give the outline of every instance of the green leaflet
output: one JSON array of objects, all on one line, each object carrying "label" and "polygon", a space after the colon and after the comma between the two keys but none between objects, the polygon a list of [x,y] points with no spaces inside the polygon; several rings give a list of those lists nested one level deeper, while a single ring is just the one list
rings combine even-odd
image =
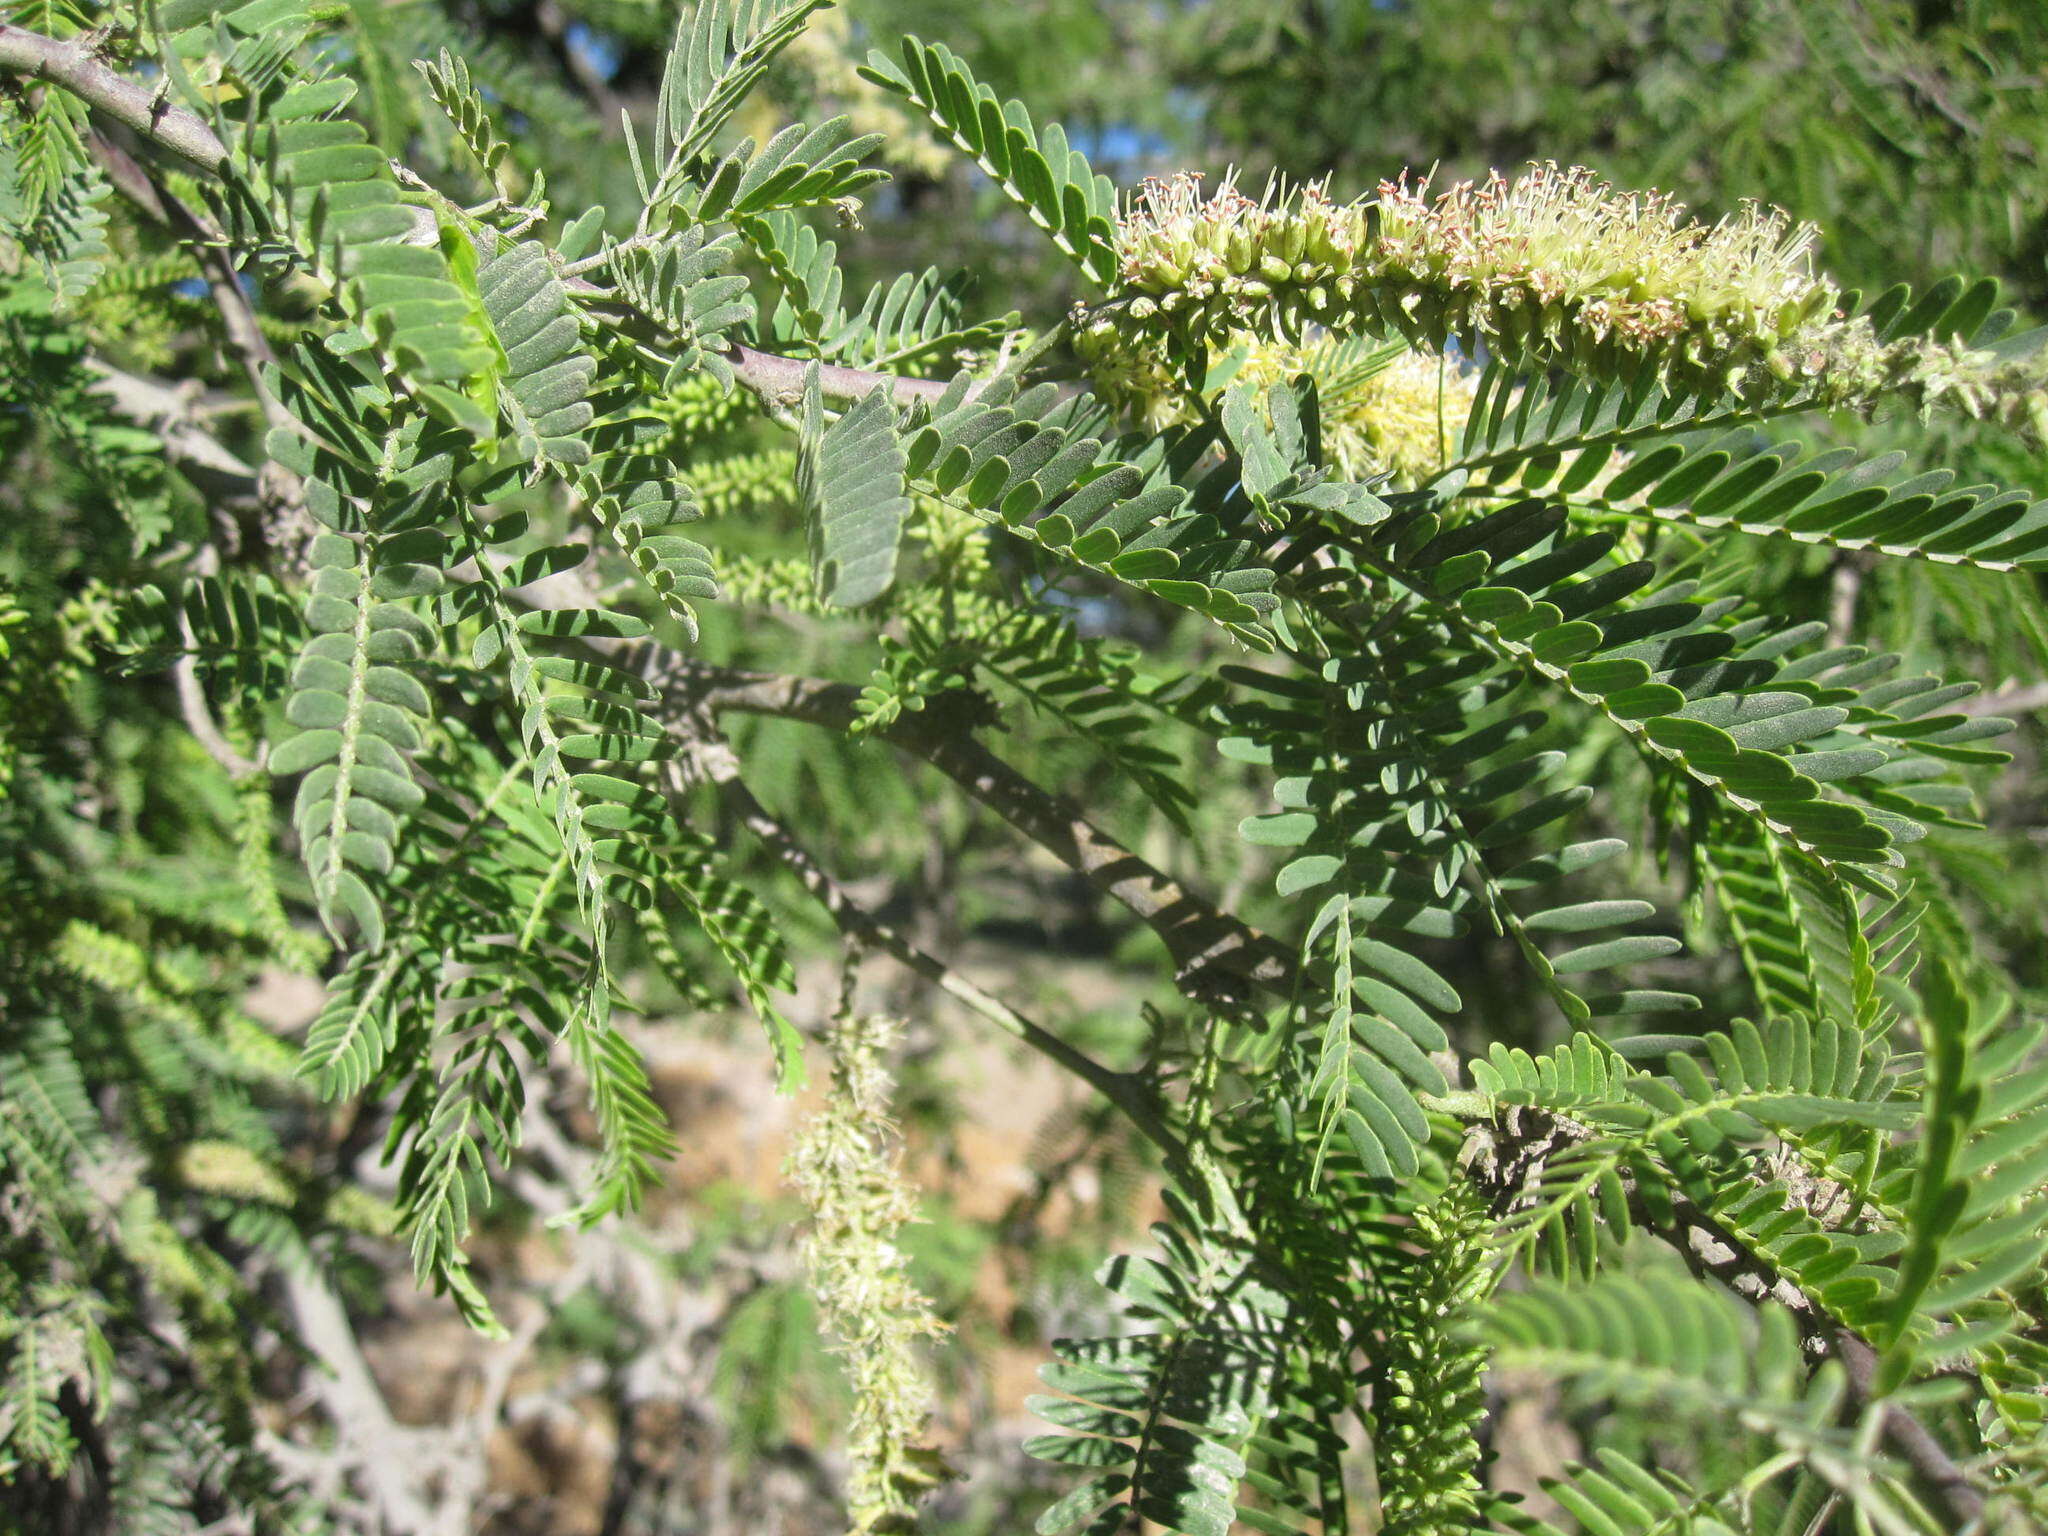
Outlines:
[{"label": "green leaflet", "polygon": [[676,350],[666,383],[671,388],[705,368],[730,388],[730,364],[720,355],[727,342],[726,333],[752,316],[745,277],[723,273],[737,252],[730,233],[707,239],[705,226],[695,225],[655,244],[614,248],[608,266],[620,291],[644,314],[659,324]]},{"label": "green leaflet", "polygon": [[434,102],[446,114],[486,177],[493,180],[510,152],[510,145],[498,137],[488,108],[472,84],[467,62],[443,47],[436,60],[415,60],[415,65],[427,83]]},{"label": "green leaflet", "polygon": [[956,377],[941,397],[906,424],[906,470],[914,487],[966,508],[1075,565],[1099,572],[1170,603],[1208,616],[1245,643],[1264,649],[1272,643],[1263,621],[1276,609],[1272,575],[1249,540],[1234,536],[1213,513],[1193,508],[1187,490],[1169,483],[1148,484],[1146,474],[1067,421],[1083,417],[1085,401],[1061,403],[1051,383],[1023,389],[1007,374],[977,385],[965,373]]},{"label": "green leaflet", "polygon": [[1137,1516],[1184,1536],[1227,1536],[1239,1509],[1238,1486],[1248,1473],[1245,1454],[1254,1433],[1270,1421],[1288,1368],[1287,1298],[1255,1277],[1247,1256],[1219,1237],[1205,1237],[1189,1204],[1170,1196],[1176,1224],[1154,1227],[1162,1258],[1127,1256],[1111,1260],[1098,1277],[1139,1331],[1110,1338],[1059,1341],[1040,1378],[1054,1395],[1031,1397],[1030,1409],[1062,1432],[1027,1439],[1028,1454],[1076,1469],[1083,1481],[1042,1515],[1035,1529],[1046,1536],[1082,1527],[1091,1532],[1117,1529]]},{"label": "green leaflet", "polygon": [[477,275],[478,299],[499,351],[498,399],[511,426],[511,450],[523,462],[561,466],[587,464],[592,451],[583,434],[595,415],[589,399],[597,368],[596,359],[582,346],[579,321],[542,245],[520,241],[483,263]]},{"label": "green leaflet", "polygon": [[1115,191],[1107,178],[1095,174],[1056,123],[1039,133],[1022,102],[1000,103],[991,87],[974,79],[966,64],[945,46],[904,38],[899,63],[877,50],[860,71],[866,78],[909,99],[963,152],[967,154],[1097,283],[1108,284],[1117,269],[1114,249]]},{"label": "green leaflet", "polygon": [[[438,245],[411,243],[417,220],[402,203],[390,164],[355,122],[333,115],[354,93],[347,80],[314,75],[295,82],[267,103],[261,121],[226,124],[230,154],[219,169],[226,185],[201,184],[222,224],[239,240],[280,242],[296,252],[409,386],[447,391],[425,397],[444,404],[488,365],[488,340]],[[160,14],[174,79],[190,83],[184,72],[227,44],[220,66],[256,83],[278,79],[293,48],[315,24],[308,5],[268,0],[172,7]],[[206,18],[207,11],[219,12],[220,31]],[[204,99],[188,103],[205,114]]]},{"label": "green leaflet", "polygon": [[704,0],[681,18],[663,73],[654,117],[653,160],[658,172],[652,187],[643,188],[650,210],[677,192],[734,111],[754,87],[776,55],[800,33],[807,19],[831,0]]},{"label": "green leaflet", "polygon": [[286,716],[299,732],[280,744],[269,765],[274,773],[302,776],[293,812],[316,899],[330,931],[339,933],[344,918],[370,949],[380,947],[384,933],[382,904],[371,883],[391,873],[404,816],[421,802],[408,760],[421,744],[421,721],[431,707],[425,691],[405,667],[423,654],[431,632],[410,611],[379,596],[392,590],[405,567],[384,563],[385,549],[373,535],[361,546],[339,533],[316,538],[310,555],[315,574],[304,617],[311,634],[294,667]]},{"label": "green leaflet", "polygon": [[[1432,576],[1454,559],[1482,556],[1449,608],[1483,652],[1533,678],[1557,685],[1841,880],[1887,895],[1901,845],[1922,833],[1899,799],[1837,784],[1840,776],[1820,761],[1827,783],[1806,776],[1788,759],[1825,748],[1876,747],[1907,778],[1939,772],[1934,754],[1966,758],[1979,750],[1969,743],[2006,730],[2005,723],[1924,714],[1944,702],[1933,679],[1879,683],[1897,660],[1870,657],[1859,648],[1796,654],[1818,632],[1811,626],[1722,625],[1739,601],[1694,602],[1690,585],[1680,583],[1635,599],[1652,581],[1647,562],[1614,563],[1612,535],[1561,538],[1544,554],[1524,554],[1557,533],[1561,510],[1539,498],[1525,498],[1448,531],[1438,513],[1423,508],[1381,523],[1359,539],[1359,553],[1387,576],[1419,592],[1437,592]],[[1927,742],[1926,769],[1894,744]],[[1614,664],[1641,662],[1636,673]]]},{"label": "green leaflet", "polygon": [[1015,312],[979,321],[966,321],[964,303],[972,281],[967,273],[944,274],[938,267],[903,273],[893,280],[875,283],[855,312],[843,302],[844,276],[836,261],[837,242],[822,239],[792,213],[778,211],[737,220],[738,230],[773,273],[782,293],[768,319],[767,339],[779,348],[816,348],[819,355],[888,371],[930,357],[991,346],[1017,322]]},{"label": "green leaflet", "polygon": [[[1840,1368],[1831,1363],[1806,1380],[1790,1315],[1772,1304],[1753,1311],[1724,1292],[1695,1281],[1659,1275],[1654,1278],[1610,1277],[1583,1287],[1544,1286],[1525,1295],[1501,1296],[1472,1321],[1471,1332],[1491,1345],[1499,1368],[1531,1370],[1721,1434],[1734,1425],[1767,1438],[1781,1454],[1760,1464],[1761,1480],[1801,1467],[1867,1514],[1881,1530],[1917,1529],[1850,1430],[1833,1425],[1845,1394]],[[1645,1534],[1697,1516],[1707,1529],[1716,1514],[1739,1505],[1746,1488],[1691,1489],[1680,1478],[1654,1476],[1625,1456],[1602,1453],[1598,1464],[1545,1484],[1577,1531]],[[1504,1527],[1556,1536],[1564,1527],[1519,1519],[1503,1503],[1496,1512]]]},{"label": "green leaflet", "polygon": [[813,578],[820,598],[838,607],[857,607],[880,598],[894,579],[898,546],[910,504],[906,493],[905,456],[886,388],[879,386],[828,426],[823,423],[816,364],[805,375],[802,448],[797,470],[799,494],[807,510]]},{"label": "green leaflet", "polygon": [[1184,781],[1180,757],[1151,738],[1155,722],[1139,707],[1133,670],[1101,642],[1082,638],[1073,624],[1050,614],[1013,615],[975,647],[974,664],[1024,696],[1038,713],[1058,721],[1085,738],[1115,770],[1137,785],[1155,807],[1178,827],[1187,829],[1195,801]]},{"label": "green leaflet", "polygon": [[694,200],[691,216],[698,221],[721,219],[736,222],[783,210],[838,201],[887,177],[885,172],[858,163],[882,143],[880,134],[853,136],[844,117],[836,117],[809,129],[794,123],[756,150],[751,140],[744,141],[713,168]]}]

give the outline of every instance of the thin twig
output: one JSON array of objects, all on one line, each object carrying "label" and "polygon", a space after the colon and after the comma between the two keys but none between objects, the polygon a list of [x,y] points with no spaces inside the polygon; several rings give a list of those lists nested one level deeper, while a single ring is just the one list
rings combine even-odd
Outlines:
[{"label": "thin twig", "polygon": [[[212,716],[197,670],[197,641],[189,615],[181,607],[178,620],[183,650],[173,669],[173,678],[183,718],[189,731],[214,760],[226,770],[232,779],[239,781],[260,772],[259,764],[245,757],[228,742]],[[193,563],[198,575],[212,575],[219,564],[217,554],[211,545],[202,546]]]},{"label": "thin twig", "polygon": [[1109,1068],[994,997],[863,908],[754,796],[740,777],[738,760],[729,747],[701,728],[689,733],[695,765],[704,778],[717,785],[745,825],[824,907],[837,925],[851,938],[887,954],[1032,1049],[1101,1092],[1177,1165],[1186,1163],[1188,1149],[1166,1121],[1152,1091],[1139,1076]]},{"label": "thin twig", "polygon": [[[277,360],[241,278],[226,237],[210,219],[188,205],[119,146],[95,131],[90,137],[91,148],[115,187],[148,216],[165,225],[199,265],[221,323],[224,340],[248,379],[256,405],[267,426],[296,433],[302,428],[272,390],[265,373]],[[304,488],[298,476],[274,460],[268,460],[257,478],[255,491],[267,514],[264,520],[266,542],[296,566],[316,530],[305,506]]]},{"label": "thin twig", "polygon": [[[736,344],[723,353],[739,380],[770,408],[794,409],[801,403],[805,370],[813,365],[807,361],[779,356]],[[818,364],[820,395],[834,400],[855,400],[883,387],[898,404],[930,403],[939,399],[949,386],[946,381],[911,378],[836,364]]]},{"label": "thin twig", "polygon": [[1871,562],[1867,552],[1845,552],[1835,564],[1831,577],[1828,630],[1828,643],[1836,647],[1847,643],[1854,631],[1863,578]]},{"label": "thin twig", "polygon": [[[1073,803],[1040,787],[964,730],[947,729],[927,712],[903,718],[879,734],[930,764],[1156,931],[1176,966],[1176,980],[1186,995],[1223,1006],[1243,1001],[1249,986],[1291,997],[1296,977],[1295,960],[1285,946],[1198,896],[1088,820]],[[858,690],[850,685],[778,674],[709,667],[680,658],[664,657],[651,671],[672,716],[697,708],[771,715],[843,731],[854,719]],[[117,405],[134,418],[156,427],[173,395],[168,386],[105,369]],[[167,441],[220,473],[249,472],[196,428],[181,424]]]},{"label": "thin twig", "polygon": [[206,408],[196,397],[196,387],[173,385],[113,367],[91,356],[85,364],[98,378],[93,391],[106,399],[120,415],[156,434],[167,455],[202,489],[222,501],[255,495],[257,471],[191,420],[194,411]]},{"label": "thin twig", "polygon": [[587,47],[579,47],[569,34],[570,20],[557,0],[540,0],[533,13],[535,21],[568,71],[592,102],[601,131],[610,132],[610,125],[620,120],[623,103],[595,63]]},{"label": "thin twig", "polygon": [[10,24],[0,24],[0,71],[55,83],[144,137],[206,171],[216,171],[229,154],[226,146],[204,119],[189,110],[170,103],[161,90],[153,90],[110,69],[93,56],[85,37],[61,41]]},{"label": "thin twig", "polygon": [[89,138],[89,146],[116,189],[146,214],[168,227],[198,262],[221,316],[229,345],[243,361],[264,397],[258,366],[275,361],[275,353],[259,325],[253,305],[245,293],[224,232],[214,222],[182,200],[123,149],[95,131]]},{"label": "thin twig", "polygon": [[[955,723],[942,720],[929,710],[903,716],[876,734],[934,766],[1101,891],[1131,911],[1158,934],[1176,965],[1176,979],[1184,993],[1209,1003],[1243,1002],[1248,983],[1280,996],[1291,996],[1297,970],[1291,953],[1278,942],[1200,898],[1089,821],[1075,804],[1038,786]],[[858,689],[850,685],[791,676],[709,667],[678,658],[654,676],[671,708],[764,714],[842,730],[855,720]]]},{"label": "thin twig", "polygon": [[396,1421],[359,1346],[343,1303],[309,1266],[286,1265],[279,1271],[297,1332],[323,1368],[314,1373],[315,1389],[341,1442],[363,1478],[382,1521],[389,1530],[423,1533],[441,1528],[438,1512],[420,1490],[432,1467],[419,1453],[431,1437]]},{"label": "thin twig", "polygon": [[[1697,1275],[1717,1281],[1752,1303],[1776,1302],[1794,1317],[1811,1355],[1834,1354],[1843,1363],[1850,1401],[1858,1407],[1874,1403],[1875,1355],[1870,1343],[1841,1326],[1738,1235],[1679,1189],[1660,1189],[1654,1199],[1645,1197],[1631,1176],[1624,1176],[1631,1221],[1669,1243]],[[1595,1132],[1570,1118],[1527,1107],[1513,1107],[1472,1127],[1464,1160],[1482,1187],[1492,1191],[1496,1215],[1504,1215],[1540,1187],[1545,1167],[1559,1152],[1592,1139]],[[1954,1530],[1965,1529],[1983,1515],[1985,1499],[1933,1434],[1905,1406],[1891,1400],[1882,1404],[1882,1431],[1887,1442],[1924,1482]]]},{"label": "thin twig", "polygon": [[173,667],[173,677],[183,719],[189,731],[214,760],[234,779],[241,780],[259,772],[259,765],[237,751],[226,739],[213,719],[197,675],[196,657],[191,649],[196,643],[188,617],[181,614],[180,628],[186,650]]},{"label": "thin twig", "polygon": [[1977,695],[1963,700],[1952,706],[1954,712],[1971,716],[2014,716],[2030,714],[2048,707],[2048,683],[2038,683]]}]

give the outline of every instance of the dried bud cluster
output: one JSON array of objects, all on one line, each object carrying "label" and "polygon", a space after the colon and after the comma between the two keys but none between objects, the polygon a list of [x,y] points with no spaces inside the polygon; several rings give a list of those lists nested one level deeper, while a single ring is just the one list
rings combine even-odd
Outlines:
[{"label": "dried bud cluster", "polygon": [[854,1533],[910,1530],[916,1498],[936,1481],[937,1456],[919,1444],[934,1401],[934,1386],[917,1343],[947,1331],[911,1278],[895,1234],[916,1216],[916,1201],[894,1155],[895,1131],[887,1115],[892,1084],[886,1061],[899,1027],[891,1019],[843,1015],[830,1025],[831,1086],[818,1112],[801,1131],[789,1157],[789,1176],[813,1214],[805,1255],[812,1291],[846,1361],[853,1399],[849,1437],[848,1511]]},{"label": "dried bud cluster", "polygon": [[1941,407],[2021,433],[2036,443],[2048,443],[2048,360],[2041,351],[2006,357],[1953,342],[1911,336],[1888,345],[1878,343],[1864,323],[1839,324],[1818,338],[1810,368],[1821,379],[1820,394],[1825,403],[1857,406],[1891,394],[1908,398],[1925,414]]},{"label": "dried bud cluster", "polygon": [[1316,185],[1253,200],[1228,183],[1206,198],[1194,173],[1146,181],[1118,230],[1121,286],[1112,313],[1212,344],[1239,332],[1297,337],[1313,322],[1340,333],[1370,330],[1439,351],[1449,344],[1613,381],[1653,376],[1676,390],[1729,390],[1753,402],[1809,390],[1824,404],[1860,405],[1890,392],[2039,432],[2048,425],[2048,392],[2040,368],[1910,339],[1883,345],[1864,323],[1836,317],[1837,289],[1813,267],[1814,229],[1755,204],[1710,226],[1693,220],[1668,196],[1618,191],[1585,170],[1544,163],[1511,182],[1497,174],[1432,195],[1406,181],[1383,183],[1374,198],[1339,206]]}]

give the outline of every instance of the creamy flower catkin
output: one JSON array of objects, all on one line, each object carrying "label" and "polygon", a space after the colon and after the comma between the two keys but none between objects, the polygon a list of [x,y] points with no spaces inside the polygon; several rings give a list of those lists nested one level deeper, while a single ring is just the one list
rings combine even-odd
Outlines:
[{"label": "creamy flower catkin", "polygon": [[1375,332],[1439,351],[1448,346],[1610,380],[1653,378],[1679,390],[1723,389],[1751,402],[1802,395],[1821,405],[1865,406],[1883,394],[1901,394],[1924,409],[1939,404],[2048,436],[2048,382],[2037,359],[2010,360],[1914,336],[1883,344],[1865,321],[1836,314],[1839,291],[1814,264],[1815,228],[1753,203],[1714,224],[1701,223],[1666,194],[1618,191],[1586,169],[1539,162],[1511,182],[1497,173],[1436,193],[1403,180],[1383,183],[1373,197],[1340,206],[1316,184],[1252,199],[1229,182],[1207,197],[1192,172],[1144,182],[1118,229],[1119,286],[1109,303],[1082,317],[1083,332],[1135,321],[1211,346],[1243,331],[1301,338],[1312,324],[1339,334]]}]

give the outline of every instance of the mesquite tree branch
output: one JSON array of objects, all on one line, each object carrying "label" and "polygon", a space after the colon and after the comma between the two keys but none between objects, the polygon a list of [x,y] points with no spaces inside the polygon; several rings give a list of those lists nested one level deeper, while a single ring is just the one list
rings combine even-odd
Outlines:
[{"label": "mesquite tree branch", "polygon": [[[1221,1006],[1242,1002],[1251,987],[1289,997],[1295,984],[1296,964],[1287,947],[1201,898],[1096,826],[1071,802],[1042,788],[965,731],[950,729],[923,713],[902,718],[879,734],[930,764],[1156,931],[1176,966],[1176,982],[1188,996]],[[855,720],[858,690],[851,685],[777,674],[709,667],[677,657],[666,657],[650,671],[672,713],[705,709],[771,715],[842,731]],[[103,367],[116,408],[162,432],[173,453],[218,480],[252,472],[188,422],[166,427],[176,395],[168,386]]]},{"label": "mesquite tree branch", "polygon": [[[1835,1326],[1799,1288],[1788,1281],[1716,1219],[1681,1192],[1668,1193],[1668,1214],[1661,1232],[1698,1274],[1715,1278],[1749,1301],[1772,1300],[1790,1310],[1813,1350],[1832,1354],[1842,1362],[1852,1401],[1862,1406],[1872,1403],[1877,1355],[1872,1345],[1851,1330]],[[1985,1499],[1936,1438],[1909,1410],[1892,1401],[1881,1404],[1885,1440],[1925,1483],[1948,1516],[1953,1529],[1961,1529],[1983,1515]],[[1659,1231],[1658,1209],[1631,1190],[1631,1216],[1648,1230]]]},{"label": "mesquite tree branch", "polygon": [[259,323],[254,304],[244,290],[234,256],[223,233],[204,215],[187,205],[124,150],[96,132],[89,136],[88,145],[117,190],[149,216],[166,226],[199,265],[211,299],[221,320],[225,342],[245,372],[266,422],[272,426],[295,427],[295,421],[270,390],[263,369],[276,361],[276,354]]},{"label": "mesquite tree branch", "polygon": [[728,745],[699,725],[687,731],[696,768],[736,810],[743,825],[806,887],[849,938],[886,953],[1019,1041],[1100,1092],[1177,1166],[1186,1165],[1187,1147],[1168,1124],[1150,1087],[1138,1075],[1109,1068],[991,995],[867,911],[842,888],[784,824],[765,809],[740,777],[739,761]]},{"label": "mesquite tree branch", "polygon": [[[203,118],[169,102],[163,88],[153,91],[107,67],[92,55],[84,39],[56,40],[12,25],[0,24],[0,69],[62,87],[147,140],[213,173],[228,159],[228,148]],[[167,226],[198,262],[223,323],[228,343],[246,369],[267,417],[276,425],[282,413],[263,384],[260,369],[275,357],[244,291],[223,233],[164,186],[124,150],[97,132],[88,135],[88,146],[114,187],[152,219]]]},{"label": "mesquite tree branch", "polygon": [[[228,146],[201,116],[169,101],[164,88],[152,89],[113,70],[96,58],[84,39],[59,40],[10,24],[0,24],[0,71],[61,87],[149,141],[204,171],[217,174],[229,155]],[[806,362],[735,345],[724,354],[741,382],[766,403],[788,405],[800,398]],[[864,396],[880,385],[900,403],[935,400],[944,391],[945,383],[830,364],[820,365],[820,387],[825,395],[846,401]]]},{"label": "mesquite tree branch", "polygon": [[[801,402],[804,372],[811,365],[805,361],[762,352],[736,343],[723,353],[741,382],[770,408],[794,409]],[[948,388],[946,381],[911,378],[841,365],[818,364],[820,391],[825,398],[853,401],[870,393],[878,386],[885,387],[897,404],[928,403],[937,400]]]},{"label": "mesquite tree branch", "polygon": [[182,716],[189,731],[214,760],[235,780],[240,781],[260,771],[260,765],[244,756],[226,739],[213,718],[197,674],[196,643],[189,618],[180,613],[180,632],[186,651],[173,666],[173,678]]},{"label": "mesquite tree branch", "polygon": [[94,56],[84,37],[61,41],[10,24],[0,24],[0,70],[59,86],[154,143],[206,171],[216,171],[229,154],[225,144],[202,117],[169,101],[163,94],[114,71]]},{"label": "mesquite tree branch", "polygon": [[85,365],[100,378],[93,391],[105,397],[116,412],[155,434],[167,456],[200,488],[225,500],[255,495],[258,472],[192,420],[198,387],[169,384],[119,369],[91,357]]},{"label": "mesquite tree branch", "polygon": [[[1175,964],[1177,984],[1190,997],[1223,1006],[1243,1001],[1250,988],[1290,996],[1297,976],[1294,956],[1279,942],[1206,901],[1092,823],[1073,803],[1039,786],[967,732],[947,725],[926,711],[903,717],[878,734],[930,764],[1156,931]],[[853,685],[777,674],[709,667],[677,657],[663,659],[651,672],[671,711],[708,710],[770,715],[842,731],[857,718]],[[173,393],[168,387],[106,368],[116,407],[154,426],[166,420]],[[249,472],[197,428],[179,425],[173,452],[218,477]]]},{"label": "mesquite tree branch", "polygon": [[[1645,1198],[1632,1176],[1624,1176],[1632,1222],[1672,1246],[1697,1275],[1718,1281],[1752,1304],[1775,1301],[1792,1315],[1812,1356],[1833,1355],[1843,1363],[1850,1401],[1858,1407],[1873,1405],[1876,1353],[1867,1340],[1840,1325],[1731,1230],[1679,1188],[1661,1188],[1654,1200]],[[1504,1215],[1536,1191],[1546,1163],[1562,1149],[1593,1139],[1594,1132],[1569,1118],[1518,1105],[1473,1126],[1463,1161],[1474,1178],[1492,1196],[1496,1215]],[[1938,1440],[1909,1410],[1894,1400],[1880,1404],[1884,1440],[1924,1483],[1953,1530],[1969,1527],[1983,1515],[1986,1499]]]},{"label": "mesquite tree branch", "polygon": [[[1294,985],[1295,963],[1286,947],[1201,899],[1089,821],[1073,803],[1039,787],[963,729],[923,711],[903,716],[876,734],[931,764],[1155,930],[1175,962],[1177,982],[1188,995],[1219,1004],[1241,1001],[1251,985],[1287,996]],[[769,715],[842,730],[856,719],[854,686],[791,676],[708,667],[679,659],[654,677],[672,706]]]}]

